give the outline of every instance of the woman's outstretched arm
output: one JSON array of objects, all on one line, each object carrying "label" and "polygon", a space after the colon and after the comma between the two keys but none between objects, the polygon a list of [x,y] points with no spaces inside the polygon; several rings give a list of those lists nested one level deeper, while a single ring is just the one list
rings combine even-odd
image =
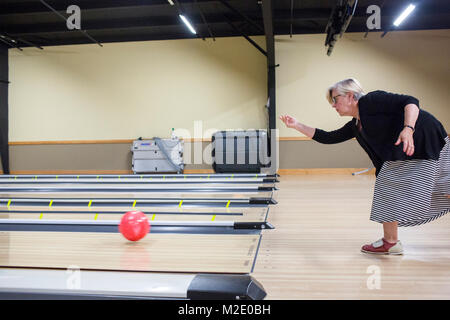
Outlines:
[{"label": "woman's outstretched arm", "polygon": [[320,143],[327,144],[333,144],[343,142],[350,139],[355,137],[354,131],[352,129],[353,124],[351,120],[341,128],[330,132],[327,132],[323,130],[310,127],[299,122],[294,118],[290,116],[286,115],[287,116],[280,116],[280,120],[284,122],[288,128],[292,128],[304,134],[308,137]]}]

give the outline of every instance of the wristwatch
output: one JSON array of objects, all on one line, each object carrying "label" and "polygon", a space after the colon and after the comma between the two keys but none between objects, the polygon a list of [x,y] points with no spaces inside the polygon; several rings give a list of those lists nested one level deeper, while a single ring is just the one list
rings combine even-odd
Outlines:
[{"label": "wristwatch", "polygon": [[409,128],[413,130],[414,133],[415,131],[414,127],[408,125],[404,125],[404,128],[408,127]]}]

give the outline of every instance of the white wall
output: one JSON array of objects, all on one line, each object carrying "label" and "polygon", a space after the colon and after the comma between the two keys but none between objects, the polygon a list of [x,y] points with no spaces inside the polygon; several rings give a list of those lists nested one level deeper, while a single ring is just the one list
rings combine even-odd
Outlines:
[{"label": "white wall", "polygon": [[[82,45],[47,47],[42,51],[31,47],[23,51],[10,50],[10,92],[9,105],[10,141],[88,140],[105,139],[130,139],[139,137],[169,137],[171,128],[184,128],[193,133],[194,121],[202,121],[203,132],[209,128],[225,129],[240,128],[266,128],[266,113],[264,108],[267,98],[266,58],[243,38],[219,38],[215,41],[198,39],[105,44],[103,48],[96,45]],[[264,37],[256,37],[256,41],[264,43]]]}]

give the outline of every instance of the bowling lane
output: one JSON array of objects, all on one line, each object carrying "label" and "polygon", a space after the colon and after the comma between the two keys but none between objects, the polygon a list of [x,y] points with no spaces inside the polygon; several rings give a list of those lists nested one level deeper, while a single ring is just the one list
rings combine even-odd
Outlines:
[{"label": "bowling lane", "polygon": [[133,174],[115,175],[111,174],[99,175],[86,174],[74,175],[67,174],[57,175],[1,175],[0,180],[6,181],[29,180],[39,180],[43,179],[54,180],[66,179],[87,180],[95,179],[98,180],[112,180],[116,179],[125,180],[145,179],[152,180],[166,180],[170,179],[175,180],[200,180],[204,179],[215,180],[226,180],[228,179],[240,181],[268,179],[273,180],[277,180],[278,175],[255,173],[238,173],[218,174],[212,173],[214,174]]},{"label": "bowling lane", "polygon": [[93,185],[109,185],[113,186],[118,185],[141,185],[153,186],[157,185],[180,186],[188,186],[193,188],[206,185],[209,186],[225,187],[236,186],[274,186],[276,182],[269,179],[206,179],[176,179],[172,178],[162,179],[154,179],[150,178],[144,179],[48,179],[42,178],[44,179],[34,179],[0,180],[0,186],[9,186],[38,185],[55,186],[63,184],[84,185],[92,186]]},{"label": "bowling lane", "polygon": [[118,220],[127,211],[131,211],[135,210],[144,212],[150,221],[224,221],[247,222],[265,222],[268,214],[269,207],[259,208],[178,208],[170,209],[162,207],[147,208],[143,207],[117,208],[119,207],[98,207],[94,208],[80,207],[73,207],[49,208],[49,206],[20,206],[14,207],[0,206],[0,220],[5,219],[31,219],[54,220]]},{"label": "bowling lane", "polygon": [[13,267],[67,269],[76,267],[81,269],[96,270],[171,272],[232,273],[251,273],[259,245],[261,235],[235,235],[175,234],[149,234],[143,239],[137,242],[131,242],[127,240],[119,233],[89,233],[61,232],[24,232],[10,231],[0,233],[0,267]]},{"label": "bowling lane", "polygon": [[69,196],[71,198],[88,198],[92,199],[101,198],[130,198],[134,199],[138,198],[155,199],[183,199],[187,198],[204,199],[220,199],[224,200],[235,199],[264,198],[272,198],[274,191],[265,189],[260,191],[256,188],[244,186],[237,189],[233,188],[200,187],[196,188],[189,188],[179,187],[175,188],[169,187],[153,187],[149,188],[141,186],[131,187],[132,186],[121,187],[113,186],[115,187],[99,188],[95,187],[85,188],[81,188],[77,186],[69,185],[67,187],[59,186],[57,188],[40,185],[35,185],[28,187],[19,187],[15,186],[11,187],[0,187],[0,198],[25,198],[29,197],[38,198],[64,198]]}]

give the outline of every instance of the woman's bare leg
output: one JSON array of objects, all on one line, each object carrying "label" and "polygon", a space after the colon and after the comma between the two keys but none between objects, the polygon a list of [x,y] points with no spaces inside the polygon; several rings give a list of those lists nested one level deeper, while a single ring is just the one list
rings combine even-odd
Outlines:
[{"label": "woman's bare leg", "polygon": [[383,223],[384,237],[385,240],[390,243],[396,243],[398,240],[398,222],[396,221],[392,222],[387,222]]}]

